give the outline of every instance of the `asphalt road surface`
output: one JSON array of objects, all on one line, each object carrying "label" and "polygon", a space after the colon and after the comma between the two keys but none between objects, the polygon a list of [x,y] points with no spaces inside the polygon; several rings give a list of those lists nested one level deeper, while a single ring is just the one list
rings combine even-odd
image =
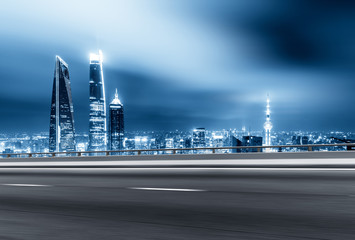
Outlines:
[{"label": "asphalt road surface", "polygon": [[355,239],[355,169],[325,169],[321,170],[301,169],[144,169],[0,169],[0,240],[31,239],[71,239],[76,240],[129,239],[257,239]]}]

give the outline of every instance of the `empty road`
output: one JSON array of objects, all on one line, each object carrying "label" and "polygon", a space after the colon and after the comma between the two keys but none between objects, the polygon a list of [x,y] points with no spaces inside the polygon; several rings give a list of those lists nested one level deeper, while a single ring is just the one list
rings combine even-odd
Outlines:
[{"label": "empty road", "polygon": [[93,168],[87,169],[13,169],[0,169],[0,239],[73,239],[77,240],[98,239],[355,239],[355,169],[326,169],[322,170],[302,169],[151,169],[97,169]]}]

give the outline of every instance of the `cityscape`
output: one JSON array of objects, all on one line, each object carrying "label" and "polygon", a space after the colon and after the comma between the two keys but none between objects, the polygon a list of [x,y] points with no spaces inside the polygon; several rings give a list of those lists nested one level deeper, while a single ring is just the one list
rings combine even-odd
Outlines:
[{"label": "cityscape", "polygon": [[[195,135],[195,144],[200,135],[198,135],[192,130],[191,132],[179,131],[178,130],[169,132],[149,131],[126,132],[122,143],[124,146],[121,150],[148,149],[181,148],[206,147],[210,147],[239,146],[232,143],[236,143],[236,139],[246,142],[248,136],[262,136],[263,131],[253,131],[249,132],[244,129],[240,130],[234,129],[213,131],[211,130],[200,129],[205,136],[204,140],[193,146],[193,140]],[[16,134],[0,134],[0,148],[3,154],[18,153],[49,153],[49,134],[44,132],[43,133],[31,134],[22,133]],[[355,139],[355,133],[349,132],[308,132],[299,131],[295,132],[274,132],[271,139],[274,145],[294,145],[317,144],[328,144],[345,143],[334,138],[341,139]],[[75,137],[76,141],[76,146],[75,151],[88,151],[89,134],[85,133],[77,133]],[[345,151],[346,147],[321,147],[319,151]],[[302,149],[289,147],[291,148],[283,148],[282,151],[290,151],[288,152],[302,151]],[[245,146],[260,146],[260,140],[259,140]],[[231,152],[231,150],[220,150],[221,153],[226,152]],[[148,153],[143,154],[154,154],[154,152]]]},{"label": "cityscape", "polygon": [[[355,112],[350,110],[353,103],[353,70],[348,37],[333,39],[338,44],[331,44],[327,37],[342,36],[345,23],[335,15],[333,24],[323,23],[338,34],[329,34],[324,30],[316,35],[302,30],[307,24],[291,14],[300,12],[312,20],[315,16],[299,4],[269,3],[265,9],[262,5],[235,3],[231,1],[190,4],[176,3],[154,5],[147,3],[121,3],[105,2],[102,6],[102,12],[112,5],[120,14],[110,10],[110,14],[120,27],[116,29],[107,18],[99,18],[90,25],[97,8],[90,6],[87,13],[82,12],[79,3],[69,10],[83,17],[76,18],[74,14],[63,22],[65,33],[60,34],[43,21],[37,22],[44,30],[28,37],[25,25],[17,24],[18,30],[14,32],[9,27],[4,29],[3,66],[2,72],[3,76],[0,104],[0,154],[17,153],[93,151],[113,151],[137,149],[224,147],[255,145],[267,146],[308,144],[349,143],[353,142]],[[20,14],[14,9],[14,15],[3,12],[4,17],[22,23],[24,18],[32,19],[32,15]],[[214,24],[210,24],[197,6],[203,7]],[[284,19],[293,27],[285,28],[278,19]],[[152,28],[148,31],[139,16],[145,19]],[[39,18],[47,19],[46,13],[38,9]],[[281,151],[297,151],[302,149],[285,148]],[[325,11],[330,11],[332,4],[325,4]],[[241,8],[250,14],[244,15],[239,13]],[[78,31],[73,22],[83,27]],[[191,10],[186,17],[184,7]],[[51,19],[58,28],[62,25]],[[142,144],[140,139],[147,139],[147,143]],[[47,3],[48,10],[53,7],[51,3]],[[322,26],[323,20],[314,24]],[[295,33],[286,34],[291,28]],[[123,16],[131,20],[123,22]],[[313,26],[317,31],[324,28]],[[181,6],[178,11],[173,4]],[[277,148],[263,150],[279,151]],[[319,18],[323,19],[325,15],[320,13]],[[46,39],[48,46],[41,43]],[[332,150],[325,147],[321,151]]]},{"label": "cityscape", "polygon": [[[355,133],[337,131],[333,132],[307,132],[301,131],[285,132],[272,132],[270,96],[267,94],[266,101],[265,122],[262,131],[255,131],[247,130],[245,126],[241,129],[224,129],[220,130],[208,129],[202,127],[193,129],[189,131],[178,130],[172,131],[139,131],[125,132],[124,108],[118,96],[117,88],[111,102],[107,106],[106,101],[111,97],[106,98],[105,89],[103,59],[103,54],[100,49],[98,54],[90,54],[90,69],[89,86],[90,96],[89,100],[90,112],[88,119],[89,133],[75,133],[74,110],[68,64],[59,56],[55,56],[55,67],[52,94],[49,133],[25,134],[0,134],[0,150],[3,154],[69,152],[133,150],[210,148],[246,146],[265,146],[351,143]],[[256,152],[257,148],[247,149],[224,149],[216,150],[221,153],[250,152]],[[346,147],[325,146],[316,148],[315,150],[324,151],[344,151]],[[279,151],[289,152],[302,151],[302,148],[289,147],[284,149],[270,148],[263,151]],[[161,154],[168,153],[167,151],[151,151],[144,154]],[[195,151],[191,150],[179,153],[203,153],[209,151]],[[131,151],[124,154],[133,154]]]},{"label": "cityscape", "polygon": [[355,100],[354,96],[355,82],[355,1],[340,0],[126,0],[12,0],[1,2],[0,15],[0,240],[280,240],[355,240]]}]

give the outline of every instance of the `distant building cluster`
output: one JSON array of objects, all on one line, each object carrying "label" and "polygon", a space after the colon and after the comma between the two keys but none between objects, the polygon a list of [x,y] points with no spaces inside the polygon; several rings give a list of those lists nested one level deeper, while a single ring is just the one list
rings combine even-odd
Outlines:
[{"label": "distant building cluster", "polygon": [[[263,131],[253,131],[247,132],[243,130],[232,129],[226,130],[208,130],[200,128],[198,131],[139,131],[125,132],[124,136],[120,134],[114,136],[122,139],[122,149],[132,150],[139,149],[153,149],[188,148],[193,149],[196,144],[203,147],[251,146],[251,148],[245,149],[226,149],[216,150],[217,153],[257,152],[257,148],[252,148],[252,146],[260,146],[263,140],[262,136]],[[314,132],[294,131],[290,132],[282,131],[273,133],[272,137],[273,145],[295,145],[318,144],[326,144],[343,143],[355,138],[355,133],[349,132]],[[26,153],[49,152],[49,136],[48,132],[33,134],[0,134],[0,153]],[[88,151],[89,134],[85,133],[76,133],[75,137],[76,145],[76,151]],[[314,147],[314,151],[344,151],[347,147],[335,147]],[[288,148],[282,148],[282,152],[292,152],[303,151],[299,148],[290,147]],[[204,153],[209,151],[197,150],[192,150],[188,151],[177,151],[177,153]],[[169,152],[147,152],[143,154],[161,154]],[[121,142],[115,140],[112,142]],[[279,151],[276,147],[275,151]]]}]

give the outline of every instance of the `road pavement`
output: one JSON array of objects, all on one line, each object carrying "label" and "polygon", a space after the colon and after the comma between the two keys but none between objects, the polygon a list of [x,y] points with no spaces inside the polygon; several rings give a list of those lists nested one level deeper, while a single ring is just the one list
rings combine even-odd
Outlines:
[{"label": "road pavement", "polygon": [[21,239],[73,239],[77,240],[98,239],[334,239],[355,239],[355,169],[215,169],[192,168],[176,169],[129,169],[91,169],[11,169],[0,169],[0,239],[10,240]]}]

